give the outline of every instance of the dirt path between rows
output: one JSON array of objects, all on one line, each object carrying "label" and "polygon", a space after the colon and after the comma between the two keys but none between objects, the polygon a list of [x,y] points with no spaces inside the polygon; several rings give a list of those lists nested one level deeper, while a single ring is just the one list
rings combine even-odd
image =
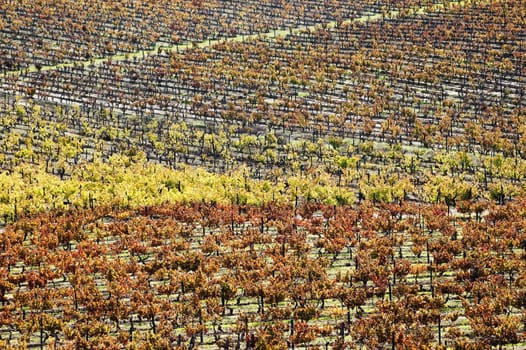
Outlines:
[{"label": "dirt path between rows", "polygon": [[[306,26],[300,26],[292,28],[280,30],[275,30],[249,35],[240,35],[232,37],[217,39],[209,39],[199,42],[191,42],[175,45],[164,45],[160,42],[152,50],[142,50],[126,54],[120,53],[115,55],[82,61],[69,62],[40,67],[40,71],[49,71],[67,67],[82,65],[86,66],[95,65],[100,65],[109,61],[121,61],[136,58],[141,58],[150,55],[158,54],[160,50],[170,51],[177,50],[184,50],[194,47],[205,48],[220,42],[235,42],[248,41],[260,38],[274,39],[280,37],[284,37],[288,34],[298,33],[307,30],[311,31],[320,28],[334,28],[339,24],[335,21],[331,21],[314,25]],[[343,21],[339,25],[355,22],[371,22],[400,16],[400,10],[394,10],[387,13],[379,14],[366,14],[360,17]],[[415,15],[428,13],[438,11],[444,8],[445,4],[436,4],[432,6],[424,6],[416,7],[409,11],[409,15]],[[20,75],[23,72],[37,72],[36,66],[32,65],[29,68],[0,74],[0,77]],[[471,4],[471,1],[451,1],[446,3],[447,6]]]}]

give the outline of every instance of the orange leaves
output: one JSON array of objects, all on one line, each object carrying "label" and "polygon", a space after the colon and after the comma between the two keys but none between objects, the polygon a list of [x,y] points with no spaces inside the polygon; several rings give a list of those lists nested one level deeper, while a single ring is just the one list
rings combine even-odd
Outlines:
[{"label": "orange leaves", "polygon": [[294,323],[293,333],[290,337],[290,342],[297,345],[300,344],[307,344],[314,340],[317,336],[319,331],[319,327],[311,325],[304,321],[298,321]]},{"label": "orange leaves", "polygon": [[340,300],[347,308],[352,309],[364,305],[367,299],[366,291],[362,288],[351,287],[347,288],[345,287],[341,287],[337,294]]},{"label": "orange leaves", "polygon": [[[456,218],[444,213],[444,207],[405,203],[401,205],[375,206],[367,202],[356,208],[313,203],[295,208],[270,202],[263,207],[199,203],[152,206],[146,208],[91,212],[82,217],[82,212],[39,215],[41,231],[32,218],[5,229],[22,239],[3,239],[16,273],[4,267],[0,272],[6,282],[0,286],[4,324],[14,319],[21,324],[26,321],[11,308],[31,310],[32,314],[61,312],[64,324],[58,324],[50,317],[47,329],[78,345],[99,342],[134,342],[149,332],[151,344],[187,345],[207,338],[224,345],[227,337],[278,348],[286,342],[309,345],[321,338],[340,337],[340,344],[348,342],[365,346],[392,346],[423,349],[437,342],[437,327],[454,327],[462,316],[467,316],[472,328],[465,332],[488,344],[513,343],[521,336],[516,313],[523,308],[522,262],[514,250],[520,249],[520,223],[511,230],[503,229],[526,215],[525,211],[512,205],[483,216],[481,221],[464,220],[461,239],[454,239],[449,229]],[[73,240],[62,239],[56,248],[47,250],[39,246],[39,238],[80,229]],[[235,319],[236,326],[226,335],[223,321]],[[38,323],[24,327],[26,334],[38,332]],[[445,337],[453,336],[455,329],[439,333]],[[317,249],[316,242],[323,242],[323,251]],[[130,329],[128,338],[124,337],[123,329]],[[422,252],[411,251],[418,244]],[[419,256],[425,251],[431,258]],[[435,228],[429,233],[428,222]],[[20,273],[21,262],[27,264]],[[332,250],[329,243],[338,243]]]}]

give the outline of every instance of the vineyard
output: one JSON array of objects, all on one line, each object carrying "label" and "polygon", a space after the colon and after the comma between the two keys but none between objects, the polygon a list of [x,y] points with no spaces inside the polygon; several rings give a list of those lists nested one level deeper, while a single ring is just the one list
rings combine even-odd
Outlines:
[{"label": "vineyard", "polygon": [[[221,348],[282,348],[306,345],[339,348],[363,345],[367,347],[400,344],[410,348],[423,348],[432,342],[465,348],[469,338],[481,347],[519,343],[526,292],[524,263],[526,214],[523,202],[497,206],[489,204],[465,208],[462,215],[454,219],[448,216],[444,205],[387,204],[375,207],[368,202],[357,207],[309,204],[296,207],[270,202],[260,206],[205,204],[169,204],[123,210],[101,207],[92,210],[51,212],[20,220],[7,228],[1,244],[4,249],[2,264],[2,339],[88,347],[104,344],[104,348],[124,346],[164,348],[214,344]],[[486,210],[485,220],[481,220],[480,213]]]},{"label": "vineyard", "polygon": [[51,1],[0,1],[0,348],[24,349],[457,349],[526,348],[526,3],[521,0],[432,1],[428,0],[224,1],[63,0]]}]

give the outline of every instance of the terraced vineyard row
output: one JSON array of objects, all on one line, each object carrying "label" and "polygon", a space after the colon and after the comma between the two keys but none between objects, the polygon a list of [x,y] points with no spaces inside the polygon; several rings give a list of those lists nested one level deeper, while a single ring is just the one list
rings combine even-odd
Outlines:
[{"label": "terraced vineyard row", "polygon": [[[31,183],[31,173],[35,178],[45,171],[56,175],[56,180],[46,180],[53,182],[70,179],[72,183],[64,186],[67,195],[44,196],[47,204],[61,206],[62,201],[70,203],[72,198],[85,198],[87,193],[106,192],[113,186],[121,188],[122,177],[110,175],[106,168],[136,163],[136,168],[149,179],[150,186],[163,188],[162,179],[157,180],[151,170],[144,172],[143,161],[148,159],[183,169],[178,162],[206,166],[213,170],[225,172],[232,175],[242,169],[240,177],[264,179],[270,188],[266,198],[277,198],[285,194],[290,200],[296,198],[343,204],[366,199],[388,202],[410,198],[432,203],[439,202],[454,206],[456,199],[487,198],[502,202],[524,193],[522,181],[526,175],[526,162],[518,156],[488,155],[436,149],[421,149],[398,144],[374,143],[332,136],[327,138],[287,140],[287,134],[270,132],[259,136],[243,134],[237,127],[200,128],[181,120],[167,126],[157,124],[157,120],[142,121],[143,127],[124,126],[109,114],[83,115],[81,109],[41,108],[37,105],[26,106],[19,104],[7,107],[2,122],[3,140],[1,164],[6,170],[20,172],[24,183],[18,190],[25,192],[15,197],[8,196],[3,200],[0,215],[12,217],[18,202],[19,212],[23,212],[22,203],[33,202],[41,196],[24,188]],[[101,178],[108,184],[105,191],[93,181]],[[181,176],[180,172],[169,171],[172,182]],[[13,193],[12,186],[6,183],[0,189]],[[40,164],[41,170],[28,170],[24,165],[34,166]],[[312,183],[308,186],[294,185],[298,180]],[[87,205],[81,201],[75,201],[75,205]],[[259,200],[262,194],[253,193]],[[95,176],[99,171],[106,176]]]},{"label": "terraced vineyard row", "polygon": [[260,1],[246,0],[235,2],[221,0],[209,1],[158,1],[154,2],[130,1],[114,1],[110,4],[91,0],[76,1],[60,0],[51,4],[45,1],[1,1],[0,6],[0,30],[2,34],[0,69],[5,72],[33,67],[39,68],[51,65],[152,49],[158,45],[171,46],[185,43],[286,29],[299,26],[346,20],[364,15],[433,4],[433,1],[417,1],[412,0],[379,2],[369,0],[348,2],[336,0],[322,2],[312,1]]}]

